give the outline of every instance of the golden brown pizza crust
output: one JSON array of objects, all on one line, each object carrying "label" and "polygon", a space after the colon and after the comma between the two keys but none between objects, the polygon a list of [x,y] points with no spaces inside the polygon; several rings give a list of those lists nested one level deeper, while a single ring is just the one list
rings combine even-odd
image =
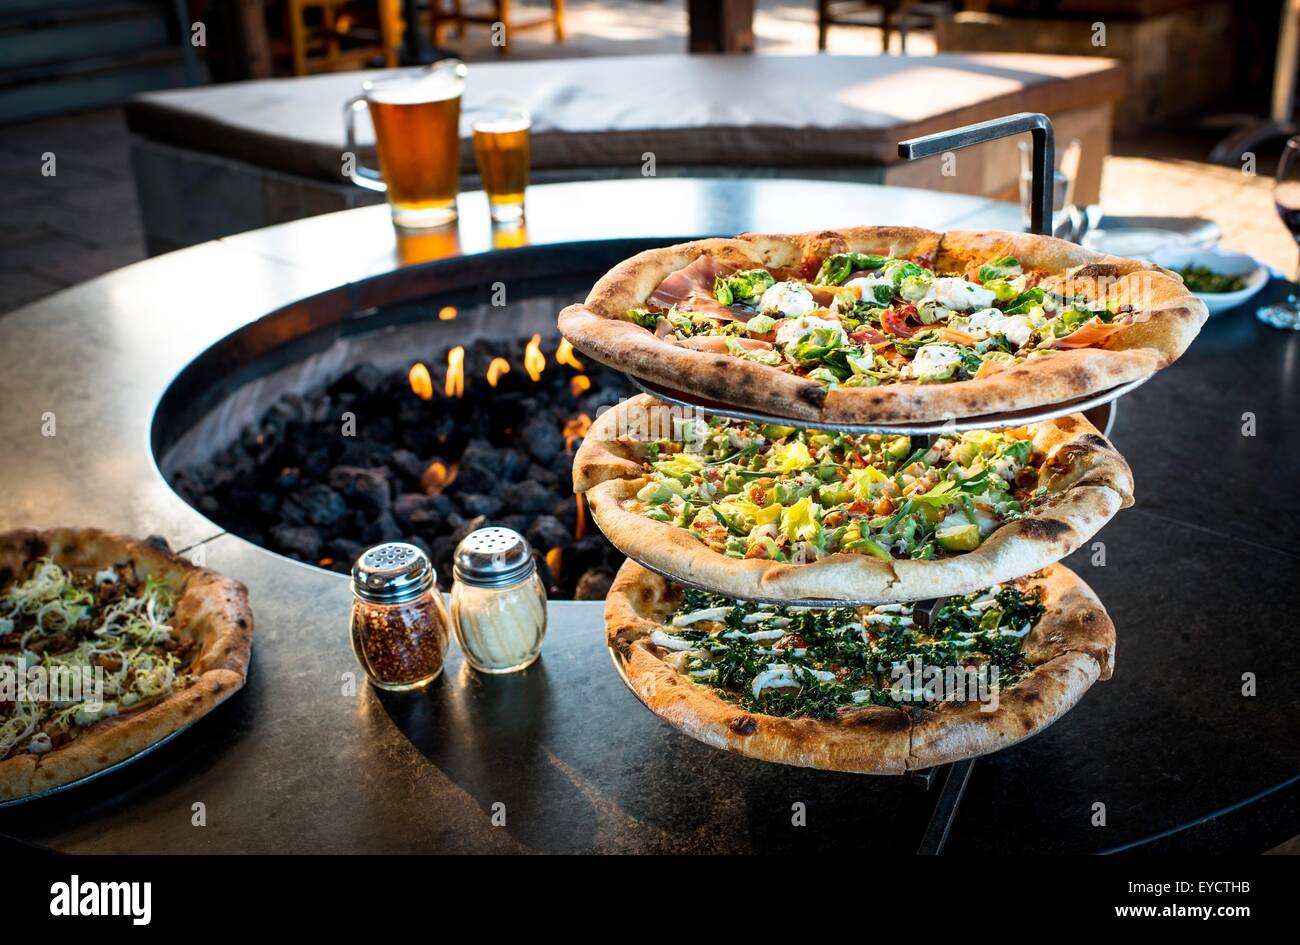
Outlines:
[{"label": "golden brown pizza crust", "polygon": [[661,659],[666,652],[649,642],[649,635],[661,626],[677,605],[675,588],[665,579],[628,560],[617,575],[605,605],[606,640],[614,650],[630,687],[644,704],[679,730],[709,745],[761,760],[837,771],[896,775],[1001,749],[1045,728],[1071,708],[1094,681],[1110,678],[1114,660],[1115,628],[1091,590],[1068,569],[1055,564],[1028,582],[1042,587],[1046,612],[1024,643],[1023,655],[1033,668],[1016,686],[1000,692],[996,711],[982,713],[980,703],[949,703],[937,709],[879,706],[843,710],[834,720],[788,719],[749,712],[721,698],[714,690],[690,680]]},{"label": "golden brown pizza crust", "polygon": [[1072,553],[1133,499],[1133,475],[1120,453],[1080,414],[1027,426],[1037,449],[1049,457],[1039,474],[1051,497],[1027,518],[1003,525],[974,551],[935,560],[884,560],[868,555],[841,552],[808,564],[788,564],[762,559],[736,559],[717,553],[683,529],[622,508],[647,481],[627,442],[618,440],[622,433],[641,440],[670,434],[672,419],[682,412],[643,394],[600,414],[574,458],[574,490],[585,493],[596,523],[618,550],[652,567],[726,595],[744,598],[908,601],[969,592],[1035,571]]},{"label": "golden brown pizza crust", "polygon": [[[585,302],[567,307],[558,318],[561,331],[575,347],[602,362],[642,378],[699,397],[816,423],[892,423],[930,421],[1031,408],[1081,397],[1146,377],[1176,360],[1195,337],[1209,314],[1203,302],[1186,290],[1179,276],[1152,264],[1100,254],[1052,237],[998,232],[936,232],[911,228],[859,227],[842,230],[790,235],[743,235],[734,239],[709,239],[645,251],[617,265],[596,283]],[[1025,269],[1041,275],[1044,288],[1061,288],[1063,283],[1094,299],[1122,299],[1139,307],[1135,320],[1107,338],[1103,347],[1058,350],[981,378],[945,384],[902,383],[827,391],[819,383],[755,362],[680,346],[627,320],[626,310],[642,306],[664,278],[705,254],[744,268],[808,268],[811,261],[845,250],[928,259],[939,271],[961,271],[1001,255],[1015,255]]]},{"label": "golden brown pizza crust", "polygon": [[111,717],[89,727],[71,743],[39,757],[25,753],[0,761],[0,800],[10,800],[62,786],[118,763],[193,722],[224,701],[244,684],[250,657],[253,620],[246,589],[241,584],[152,545],[125,536],[89,528],[56,528],[44,531],[26,529],[0,533],[0,588],[7,585],[24,571],[31,560],[48,556],[64,568],[81,574],[131,563],[140,579],[153,575],[166,582],[178,595],[172,624],[180,638],[195,641],[196,651],[190,670],[198,678],[190,685],[143,709]]}]

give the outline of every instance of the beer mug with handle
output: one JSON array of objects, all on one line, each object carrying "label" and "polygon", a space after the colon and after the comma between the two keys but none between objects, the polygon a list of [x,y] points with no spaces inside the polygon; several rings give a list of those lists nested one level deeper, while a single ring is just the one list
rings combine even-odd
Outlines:
[{"label": "beer mug with handle", "polygon": [[[467,71],[463,61],[446,58],[426,68],[395,71],[363,82],[362,93],[345,104],[346,150],[350,153],[349,178],[359,186],[387,193],[394,223],[403,228],[422,228],[445,225],[456,220],[459,176],[459,138],[460,102]],[[363,167],[357,159],[356,111],[368,107],[374,130],[379,170]]]}]

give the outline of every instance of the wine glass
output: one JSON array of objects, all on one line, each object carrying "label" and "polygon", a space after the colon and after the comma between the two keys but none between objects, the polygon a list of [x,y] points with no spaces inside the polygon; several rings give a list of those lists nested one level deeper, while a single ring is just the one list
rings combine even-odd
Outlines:
[{"label": "wine glass", "polygon": [[[1287,140],[1278,165],[1275,178],[1274,198],[1278,214],[1300,247],[1300,135]],[[1293,290],[1285,301],[1260,307],[1256,314],[1261,321],[1278,328],[1300,330],[1300,299]]]}]

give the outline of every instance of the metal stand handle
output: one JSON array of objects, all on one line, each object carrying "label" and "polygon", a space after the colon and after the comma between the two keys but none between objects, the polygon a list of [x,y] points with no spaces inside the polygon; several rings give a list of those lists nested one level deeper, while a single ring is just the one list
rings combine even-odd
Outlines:
[{"label": "metal stand handle", "polygon": [[1032,135],[1032,176],[1031,233],[1050,235],[1053,212],[1054,170],[1054,131],[1050,119],[1042,113],[1019,113],[1012,115],[899,142],[898,151],[900,157],[909,160],[925,157],[1027,132]]}]

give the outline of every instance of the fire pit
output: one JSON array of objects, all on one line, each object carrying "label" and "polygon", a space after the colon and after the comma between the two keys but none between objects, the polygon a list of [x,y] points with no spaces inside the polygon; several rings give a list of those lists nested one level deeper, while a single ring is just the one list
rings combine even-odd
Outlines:
[{"label": "fire pit", "polygon": [[[383,541],[408,540],[429,553],[446,589],[454,547],[468,532],[488,524],[506,525],[528,536],[552,597],[601,601],[622,558],[597,530],[589,528],[586,510],[572,492],[571,455],[599,410],[634,392],[626,378],[577,355],[555,330],[555,312],[584,293],[594,277],[586,275],[535,280],[483,302],[484,289],[454,289],[374,307],[280,343],[274,315],[227,340],[229,352],[209,352],[177,378],[160,408],[154,443],[160,469],[175,491],[213,522],[247,540],[307,564],[346,574],[363,547]],[[316,311],[330,311],[341,300],[318,296]],[[302,313],[285,313],[279,318],[300,322]],[[222,376],[231,354],[238,363]]]}]

